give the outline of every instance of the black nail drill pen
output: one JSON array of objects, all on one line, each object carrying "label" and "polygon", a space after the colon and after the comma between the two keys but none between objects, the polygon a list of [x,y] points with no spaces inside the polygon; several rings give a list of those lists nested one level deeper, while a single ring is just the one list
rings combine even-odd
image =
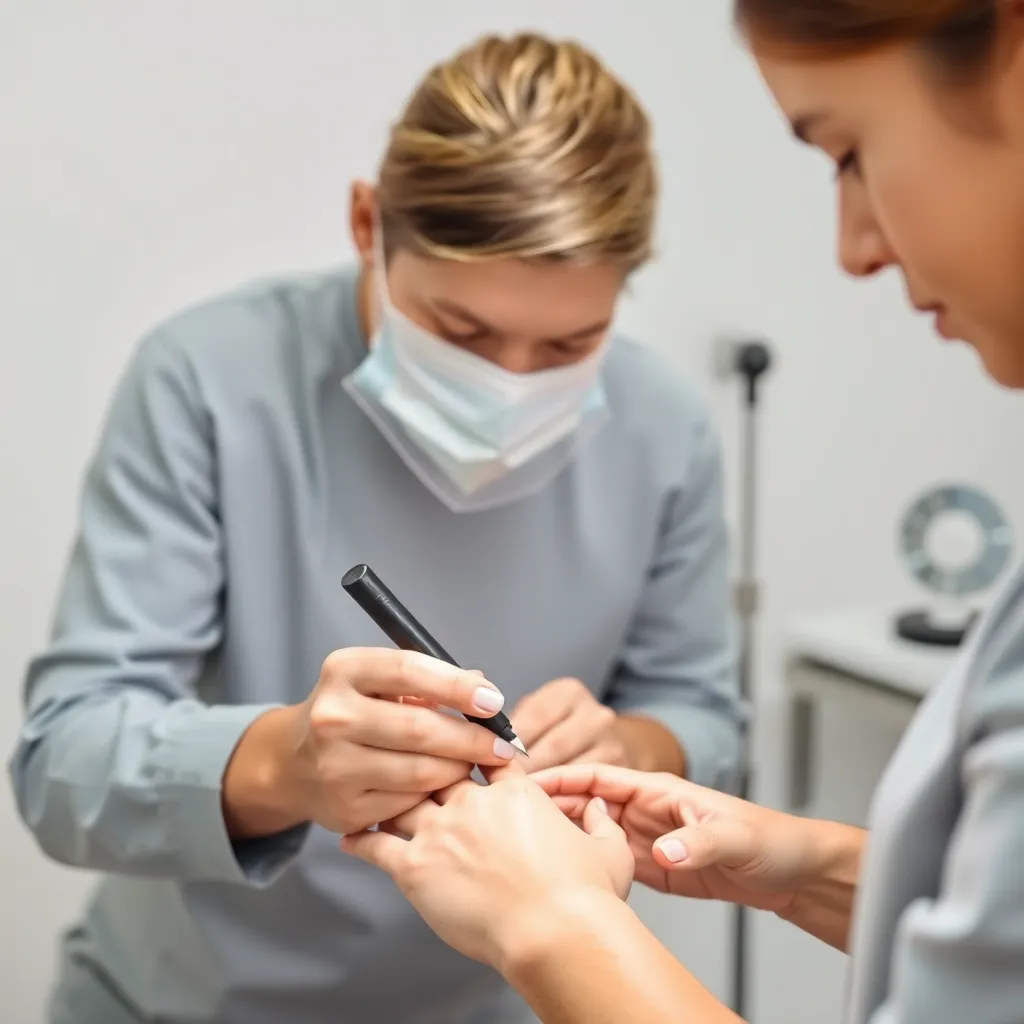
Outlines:
[{"label": "black nail drill pen", "polygon": [[[399,649],[414,651],[446,662],[456,667],[461,667],[456,662],[387,588],[368,565],[360,564],[350,569],[341,580],[342,586]],[[528,752],[516,735],[509,720],[502,711],[493,716],[485,718],[463,715],[470,721],[480,725],[511,744],[524,755]]]}]

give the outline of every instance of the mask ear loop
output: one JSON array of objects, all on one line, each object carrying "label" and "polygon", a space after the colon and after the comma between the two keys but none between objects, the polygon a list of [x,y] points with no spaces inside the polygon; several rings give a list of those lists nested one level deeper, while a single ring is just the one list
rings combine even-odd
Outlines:
[{"label": "mask ear loop", "polygon": [[375,281],[378,300],[385,309],[390,312],[394,310],[389,291],[387,279],[386,251],[384,241],[383,219],[378,207],[374,220],[374,242],[373,242],[375,270]]},{"label": "mask ear loop", "polygon": [[374,340],[380,329],[382,321],[388,314],[392,314],[394,310],[388,290],[382,217],[378,206],[375,212],[373,226],[373,242],[372,246],[374,257],[372,293],[377,305],[376,314],[377,326],[369,340],[369,349],[373,348]]}]

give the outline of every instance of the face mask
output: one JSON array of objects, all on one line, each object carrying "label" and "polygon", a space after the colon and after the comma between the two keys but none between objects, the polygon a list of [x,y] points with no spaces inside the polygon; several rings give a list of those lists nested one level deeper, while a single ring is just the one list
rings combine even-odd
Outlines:
[{"label": "face mask", "polygon": [[471,511],[519,500],[539,491],[566,467],[609,417],[600,375],[608,343],[578,364],[527,374],[511,373],[416,326],[393,307],[381,281],[381,322],[366,359],[342,384],[415,473],[452,511]]}]

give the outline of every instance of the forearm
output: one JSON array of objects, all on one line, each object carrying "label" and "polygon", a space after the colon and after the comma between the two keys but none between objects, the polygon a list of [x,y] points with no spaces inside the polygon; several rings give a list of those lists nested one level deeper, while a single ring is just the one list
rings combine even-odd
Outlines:
[{"label": "forearm", "polygon": [[544,921],[511,920],[509,940],[499,970],[545,1024],[735,1024],[739,1019],[721,1004],[686,971],[641,923],[628,906],[611,895],[606,898],[590,898],[584,905],[568,904],[546,910]]},{"label": "forearm", "polygon": [[850,925],[860,871],[861,859],[867,832],[859,828],[826,821],[808,821],[815,850],[816,869],[807,883],[801,887],[789,908],[779,916],[824,942],[844,952],[847,948]]},{"label": "forearm", "polygon": [[648,772],[665,772],[682,777],[686,774],[686,760],[685,753],[675,735],[664,725],[654,718],[637,713],[625,713],[618,716],[615,727],[626,754],[626,766],[638,770]]},{"label": "forearm", "polygon": [[187,699],[168,701],[150,691],[127,686],[83,686],[80,694],[55,682],[37,689],[28,717],[9,769],[21,816],[45,852],[59,862],[88,869],[143,876],[198,880],[247,881],[225,832],[220,803],[223,770],[242,732],[266,708],[209,706]]}]

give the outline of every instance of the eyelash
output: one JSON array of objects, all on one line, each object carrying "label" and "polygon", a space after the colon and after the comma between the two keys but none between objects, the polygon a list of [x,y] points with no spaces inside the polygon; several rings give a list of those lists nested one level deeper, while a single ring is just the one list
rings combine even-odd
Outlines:
[{"label": "eyelash", "polygon": [[[450,331],[441,334],[446,340],[455,345],[472,345],[486,339],[487,333],[482,331],[478,331],[467,334],[460,334]],[[562,356],[573,356],[578,354],[583,347],[580,343],[560,342],[552,342],[551,347]]]},{"label": "eyelash", "polygon": [[858,167],[858,155],[856,150],[852,149],[836,162],[836,178],[840,177],[851,171],[857,171]]},{"label": "eyelash", "polygon": [[444,338],[454,344],[472,344],[484,340],[487,336],[486,332],[477,330],[472,332],[462,334],[452,331],[441,331]]}]

